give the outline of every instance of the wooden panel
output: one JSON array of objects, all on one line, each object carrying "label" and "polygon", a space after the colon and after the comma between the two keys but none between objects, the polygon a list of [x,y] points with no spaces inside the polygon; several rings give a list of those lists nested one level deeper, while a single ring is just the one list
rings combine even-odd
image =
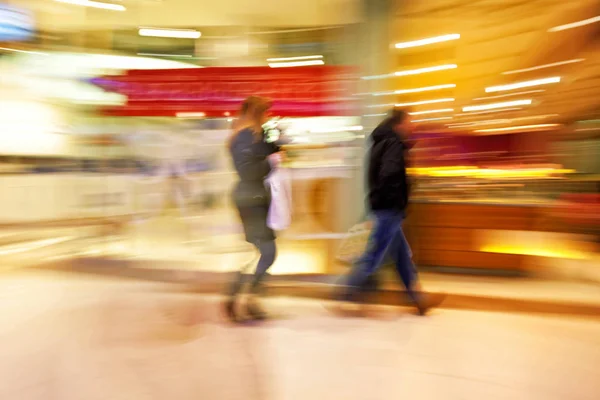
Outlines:
[{"label": "wooden panel", "polygon": [[411,245],[418,248],[423,251],[428,250],[443,250],[466,251],[478,250],[475,246],[474,234],[475,236],[477,231],[469,228],[455,228],[433,227],[419,227],[417,234],[413,236],[413,241],[411,241]]},{"label": "wooden panel", "polygon": [[532,229],[531,228],[536,208],[532,207],[506,206],[461,204],[421,204],[413,210],[413,215],[414,223],[420,226],[430,226],[460,228],[491,229],[526,230]]},{"label": "wooden panel", "polygon": [[432,251],[422,251],[419,258],[420,265],[427,266],[437,266],[467,268],[483,268],[509,270],[520,270],[524,269],[524,256],[508,254],[488,253],[476,252],[454,251],[444,251],[434,250]]}]

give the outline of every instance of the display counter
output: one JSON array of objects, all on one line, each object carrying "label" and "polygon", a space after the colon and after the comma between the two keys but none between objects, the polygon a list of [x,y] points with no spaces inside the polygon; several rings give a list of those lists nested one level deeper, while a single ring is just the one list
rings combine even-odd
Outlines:
[{"label": "display counter", "polygon": [[573,179],[540,177],[523,179],[512,177],[512,179],[477,180],[469,179],[447,179],[443,182],[427,180],[419,182],[409,213],[407,229],[416,265],[466,270],[486,270],[490,271],[535,274],[543,263],[542,259],[563,259],[580,260],[587,259],[598,250],[586,232],[578,230],[564,218],[558,217],[562,193],[568,188],[579,191],[589,189]]},{"label": "display counter", "polygon": [[534,205],[498,204],[485,204],[477,202],[442,202],[420,201],[413,204],[410,209],[410,215],[407,221],[407,234],[413,250],[415,263],[421,266],[487,269],[514,271],[525,271],[524,255],[501,251],[507,247],[506,239],[515,232],[524,232],[533,231],[540,218],[541,211],[539,207]]}]

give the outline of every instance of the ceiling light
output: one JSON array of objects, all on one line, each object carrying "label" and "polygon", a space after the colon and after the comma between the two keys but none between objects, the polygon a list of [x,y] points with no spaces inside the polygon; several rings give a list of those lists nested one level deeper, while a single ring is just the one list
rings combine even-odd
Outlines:
[{"label": "ceiling light", "polygon": [[201,32],[196,30],[184,29],[172,29],[150,28],[139,28],[139,36],[152,37],[175,38],[193,39],[197,39],[201,37]]},{"label": "ceiling light", "polygon": [[519,82],[511,84],[496,86],[489,87],[484,90],[488,93],[490,92],[494,92],[511,90],[540,85],[560,82],[561,78],[559,77],[549,77],[551,78],[546,78],[528,81]]},{"label": "ceiling light", "polygon": [[508,119],[497,119],[495,120],[480,121],[472,122],[468,122],[451,124],[445,125],[450,128],[466,127],[471,126],[490,125],[497,124],[508,123],[511,121]]},{"label": "ceiling light", "polygon": [[474,132],[484,133],[489,132],[498,132],[511,131],[528,130],[535,129],[554,128],[560,126],[560,124],[539,124],[535,125],[529,125],[517,126],[502,128],[496,128],[476,130]]},{"label": "ceiling light", "polygon": [[156,53],[137,53],[137,55],[142,56],[156,57],[175,58],[186,58],[190,59],[195,58],[191,55],[181,54],[176,54]]},{"label": "ceiling light", "polygon": [[406,42],[396,43],[394,48],[401,49],[415,47],[432,44],[459,39],[461,34],[448,34],[434,37],[417,40]]},{"label": "ceiling light", "polygon": [[524,100],[518,100],[506,102],[486,104],[482,105],[472,106],[467,106],[462,108],[462,112],[479,111],[495,109],[511,107],[516,106],[529,105],[533,102],[531,99],[526,99]]},{"label": "ceiling light", "polygon": [[438,103],[455,101],[455,99],[453,98],[443,98],[439,99],[428,100],[413,102],[405,103],[395,104],[395,107],[404,107],[420,105]]},{"label": "ceiling light", "polygon": [[351,131],[361,131],[364,129],[363,126],[357,125],[355,126],[346,126],[327,128],[319,128],[311,129],[310,132],[315,133],[339,133]]},{"label": "ceiling light", "polygon": [[446,89],[455,88],[457,84],[446,84],[442,85],[431,86],[418,88],[416,88],[382,92],[375,92],[371,94],[374,96],[394,95],[403,94],[417,93],[421,92]]},{"label": "ceiling light", "polygon": [[40,52],[35,51],[31,51],[16,49],[1,47],[0,46],[0,51],[7,51],[20,53],[31,54],[47,56],[49,54]]},{"label": "ceiling light", "polygon": [[394,74],[383,74],[381,75],[364,76],[360,78],[363,80],[370,80],[383,79],[390,78],[394,76]]},{"label": "ceiling light", "polygon": [[482,97],[478,98],[474,98],[473,101],[479,101],[484,100],[501,98],[515,96],[527,94],[538,93],[545,92],[545,90],[541,89],[537,89],[539,90],[533,90],[521,92],[510,93],[502,95],[492,96]]},{"label": "ceiling light", "polygon": [[206,117],[206,114],[203,112],[178,112],[176,115],[177,118],[202,118]]},{"label": "ceiling light", "polygon": [[536,119],[542,119],[559,116],[559,114],[545,114],[547,115],[542,115],[532,116],[513,118],[509,120],[511,121],[520,121]]},{"label": "ceiling light", "polygon": [[446,64],[444,65],[434,66],[410,70],[398,71],[393,74],[396,76],[403,76],[416,75],[426,73],[439,71],[453,69],[457,68],[457,64]]},{"label": "ceiling light", "polygon": [[109,10],[114,11],[126,11],[125,6],[118,4],[105,3],[91,0],[55,0],[55,1],[63,3],[94,8]]},{"label": "ceiling light", "polygon": [[429,91],[445,89],[451,88],[455,88],[457,84],[443,84],[445,85],[440,85],[417,88],[409,89],[398,90],[394,91],[394,94],[405,94],[422,92]]},{"label": "ceiling light", "polygon": [[511,107],[513,108],[495,109],[489,110],[476,112],[472,112],[457,114],[454,116],[470,116],[482,114],[486,114],[500,112],[506,112],[511,111],[520,110],[523,108],[519,107]]},{"label": "ceiling light", "polygon": [[450,120],[453,118],[451,117],[438,117],[436,118],[431,118],[412,120],[411,122],[415,123],[422,122],[436,121],[443,120]]},{"label": "ceiling light", "polygon": [[594,23],[600,21],[600,16],[596,16],[588,19],[567,24],[558,26],[548,29],[548,32],[556,32],[574,28]]},{"label": "ceiling light", "polygon": [[502,75],[506,75],[527,72],[547,68],[564,65],[580,62],[584,61],[586,59],[580,58],[579,59],[575,59],[558,62],[547,64],[537,66],[523,69],[508,71],[502,73]]},{"label": "ceiling light", "polygon": [[269,67],[273,68],[292,67],[311,66],[320,65],[324,65],[325,63],[321,60],[308,60],[304,61],[287,62],[273,63],[268,63]]},{"label": "ceiling light", "polygon": [[284,58],[270,58],[266,60],[269,62],[276,62],[291,61],[308,60],[319,59],[323,59],[323,55],[313,55],[309,56],[290,57]]},{"label": "ceiling light", "polygon": [[542,115],[522,117],[506,119],[499,119],[479,121],[459,123],[447,125],[447,126],[452,128],[455,127],[478,126],[483,125],[506,124],[513,122],[520,121],[540,119],[545,119],[547,118],[559,116],[559,114],[545,114],[547,115]]},{"label": "ceiling light", "polygon": [[393,107],[396,105],[392,103],[387,103],[389,104],[383,104],[369,105],[365,106],[368,108],[372,108],[389,107]]},{"label": "ceiling light", "polygon": [[413,115],[420,115],[438,113],[448,112],[452,112],[455,110],[451,108],[446,108],[448,109],[441,109],[422,111],[415,112],[411,112],[408,114]]}]

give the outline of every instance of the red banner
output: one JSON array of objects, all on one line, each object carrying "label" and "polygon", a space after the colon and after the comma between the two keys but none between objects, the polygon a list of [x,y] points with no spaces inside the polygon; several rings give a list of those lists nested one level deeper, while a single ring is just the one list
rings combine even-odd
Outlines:
[{"label": "red banner", "polygon": [[107,90],[126,95],[128,99],[126,106],[106,108],[104,112],[110,115],[131,116],[175,116],[182,113],[196,113],[210,117],[222,117],[236,114],[241,102],[250,95],[257,95],[267,97],[273,100],[273,114],[281,116],[331,116],[356,114],[356,100],[352,95],[356,76],[353,68],[333,66],[313,66],[309,67],[278,68],[260,67],[175,69],[176,70],[140,70],[130,71],[123,75],[92,79],[93,83]]}]

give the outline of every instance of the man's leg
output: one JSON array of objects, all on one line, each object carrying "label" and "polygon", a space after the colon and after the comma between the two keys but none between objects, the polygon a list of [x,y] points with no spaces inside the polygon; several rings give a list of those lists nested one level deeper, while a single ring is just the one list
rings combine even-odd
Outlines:
[{"label": "man's leg", "polygon": [[397,271],[406,289],[408,295],[413,304],[416,306],[420,315],[425,315],[429,309],[437,306],[442,303],[446,296],[445,294],[441,293],[427,295],[423,293],[418,281],[418,276],[417,271],[412,260],[412,252],[401,227],[395,244],[394,254],[396,255],[396,265]]},{"label": "man's leg", "polygon": [[412,252],[402,229],[402,225],[400,225],[399,232],[395,240],[393,254],[397,272],[405,287],[408,295],[411,300],[416,303],[419,301],[417,293],[415,291],[415,287],[417,279],[416,269],[412,261]]},{"label": "man's leg", "polygon": [[363,255],[354,266],[348,276],[346,282],[346,289],[342,297],[343,300],[352,300],[356,293],[361,289],[376,270],[381,266],[390,245],[400,231],[400,221],[399,215],[391,211],[378,211],[374,213],[374,225],[369,240],[368,247]]}]

